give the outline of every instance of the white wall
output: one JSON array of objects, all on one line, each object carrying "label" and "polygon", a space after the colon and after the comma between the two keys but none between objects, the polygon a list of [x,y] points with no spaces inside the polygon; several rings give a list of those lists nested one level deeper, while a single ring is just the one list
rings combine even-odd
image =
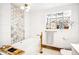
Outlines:
[{"label": "white wall", "polygon": [[[69,5],[57,7],[52,8],[52,9],[45,10],[39,11],[41,10],[34,12],[30,12],[30,34],[31,36],[35,35],[40,34],[41,31],[44,31],[46,23],[46,15],[49,14],[62,11],[71,10],[72,12],[71,18],[73,22],[74,20],[74,23],[72,27],[72,29],[65,31],[66,30],[59,31],[55,33],[54,34],[54,41],[56,46],[61,47],[66,47],[66,48],[70,46],[67,42],[67,41],[70,42],[75,43],[79,43],[79,35],[78,37],[79,33],[78,34],[79,30],[79,15],[78,17],[79,13],[79,10],[78,12],[79,8],[79,4],[71,4]],[[62,38],[64,37],[66,40],[65,42]]]},{"label": "white wall", "polygon": [[44,28],[42,28],[44,24],[43,21],[44,15],[43,17],[43,12],[41,11],[39,12],[31,12],[30,15],[30,34],[31,36],[35,35],[39,35],[43,29]]},{"label": "white wall", "polygon": [[30,35],[29,33],[30,31],[30,14],[25,11],[24,13],[25,25],[25,38],[28,39]]},{"label": "white wall", "polygon": [[10,44],[11,43],[10,32],[11,34],[10,27],[10,4],[5,3],[1,3],[3,4],[0,4],[0,8],[1,6],[0,11],[0,46],[4,45],[5,44]]}]

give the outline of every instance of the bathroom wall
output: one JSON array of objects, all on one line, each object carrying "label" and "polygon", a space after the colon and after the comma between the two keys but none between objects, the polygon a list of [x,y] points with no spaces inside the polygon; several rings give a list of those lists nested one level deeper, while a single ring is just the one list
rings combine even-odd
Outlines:
[{"label": "bathroom wall", "polygon": [[3,4],[0,4],[0,8],[1,6],[0,11],[0,46],[4,45],[5,44],[10,44],[11,43],[10,32],[11,34],[10,27],[10,4],[5,3],[1,3]]},{"label": "bathroom wall", "polygon": [[[2,4],[0,4],[0,6],[1,8],[0,8],[0,27],[1,29],[0,29],[0,44],[1,46],[6,44],[11,44],[12,43],[12,40],[11,40],[11,23],[12,21],[11,21],[11,4],[10,3],[2,3]],[[22,38],[20,38],[19,40],[22,40]],[[12,18],[13,20],[14,18]],[[19,31],[20,33],[21,31]],[[22,22],[23,23],[24,21]],[[23,27],[22,27],[23,30]],[[20,36],[21,37],[22,35]],[[22,24],[22,25],[24,25]],[[23,34],[23,35],[25,35]],[[12,15],[13,16],[13,15]],[[21,25],[21,24],[20,24]],[[18,26],[19,27],[19,26]],[[24,29],[25,30],[25,29]],[[22,34],[22,33],[21,33]],[[24,38],[24,37],[23,37]]]},{"label": "bathroom wall", "polygon": [[25,38],[28,39],[30,35],[29,33],[30,31],[30,16],[29,18],[30,14],[29,13],[25,11],[24,13],[24,17],[25,25]]},{"label": "bathroom wall", "polygon": [[[63,6],[55,7],[51,9],[45,10],[41,10],[33,12],[30,12],[30,36],[32,36],[40,34],[41,30],[43,33],[45,28],[46,22],[47,18],[46,20],[46,15],[49,14],[58,12],[62,11],[71,10],[72,15],[71,16],[71,20],[74,22],[71,29],[67,30],[60,30],[54,33],[54,40],[52,44],[52,46],[55,42],[55,46],[63,48],[69,48],[70,47],[70,43],[79,43],[79,35],[78,37],[79,33],[78,34],[79,30],[79,19],[78,21],[79,17],[78,14],[79,16],[79,10],[78,12],[79,8],[79,4],[70,4]],[[65,38],[65,40],[62,39]]]},{"label": "bathroom wall", "polygon": [[21,41],[25,39],[25,29],[24,25],[25,27],[24,18],[24,10],[23,10],[18,7],[16,6],[18,5],[11,4],[11,11],[10,9],[11,13],[10,15],[11,15],[10,19],[11,23],[10,21],[11,25],[11,44],[13,44]]},{"label": "bathroom wall", "polygon": [[43,22],[44,18],[43,13],[45,12],[41,11],[36,12],[38,11],[34,12],[30,12],[30,36],[36,36],[40,35],[41,31],[42,32],[44,24]]}]

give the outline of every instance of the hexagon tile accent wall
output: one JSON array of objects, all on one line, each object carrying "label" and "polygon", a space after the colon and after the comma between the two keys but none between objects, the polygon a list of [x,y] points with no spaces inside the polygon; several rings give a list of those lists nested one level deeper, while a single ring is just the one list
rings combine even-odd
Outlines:
[{"label": "hexagon tile accent wall", "polygon": [[13,44],[17,42],[21,41],[25,39],[25,35],[24,26],[24,10],[22,10],[18,7],[12,4],[11,5],[11,44]]}]

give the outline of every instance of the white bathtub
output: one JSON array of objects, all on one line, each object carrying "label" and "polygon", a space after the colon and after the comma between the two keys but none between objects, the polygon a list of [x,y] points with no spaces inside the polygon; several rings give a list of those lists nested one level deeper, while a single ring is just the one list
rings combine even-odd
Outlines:
[{"label": "white bathtub", "polygon": [[31,37],[33,38],[26,39],[20,42],[13,44],[13,46],[20,49],[25,51],[26,52],[22,55],[29,55],[33,54],[31,55],[38,54],[39,54],[40,48],[40,38],[38,37]]}]

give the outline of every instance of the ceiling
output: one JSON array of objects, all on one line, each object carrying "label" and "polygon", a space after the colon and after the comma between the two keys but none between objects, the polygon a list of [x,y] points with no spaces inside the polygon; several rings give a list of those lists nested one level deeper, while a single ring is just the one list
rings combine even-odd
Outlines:
[{"label": "ceiling", "polygon": [[[43,10],[49,9],[55,7],[66,5],[69,3],[31,3],[33,4],[29,4],[31,8],[30,11],[34,11]],[[22,3],[17,3],[14,5],[19,6],[25,5]]]},{"label": "ceiling", "polygon": [[31,9],[33,11],[40,10],[44,10],[49,9],[55,7],[66,5],[68,4],[60,3],[35,3],[37,4],[32,4]]}]

